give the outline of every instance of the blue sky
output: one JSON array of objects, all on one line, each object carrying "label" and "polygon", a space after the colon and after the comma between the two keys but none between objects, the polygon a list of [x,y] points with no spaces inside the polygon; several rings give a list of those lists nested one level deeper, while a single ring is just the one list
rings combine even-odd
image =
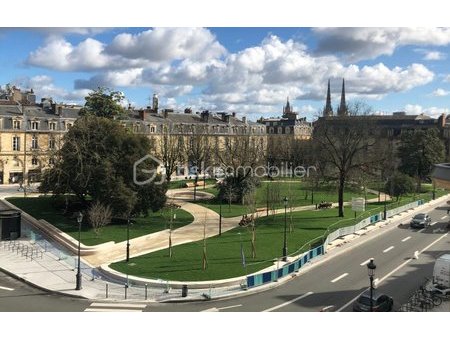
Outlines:
[{"label": "blue sky", "polygon": [[332,101],[335,108],[339,102],[341,81],[345,77],[348,100],[364,101],[374,112],[383,113],[402,111],[412,114],[423,112],[434,116],[450,112],[450,28],[332,28],[328,27],[316,28],[253,28],[243,27],[203,28],[195,27],[135,28],[47,28],[27,29],[5,28],[0,31],[0,84],[12,83],[24,88],[33,88],[38,97],[51,96],[58,101],[81,103],[89,91],[100,85],[123,91],[129,103],[136,107],[144,107],[153,93],[159,93],[162,108],[167,107],[182,111],[186,107],[192,107],[193,111],[206,109],[235,112],[248,115],[252,119],[280,115],[287,96],[298,113],[312,121],[323,107],[325,99],[327,80],[331,79]]}]

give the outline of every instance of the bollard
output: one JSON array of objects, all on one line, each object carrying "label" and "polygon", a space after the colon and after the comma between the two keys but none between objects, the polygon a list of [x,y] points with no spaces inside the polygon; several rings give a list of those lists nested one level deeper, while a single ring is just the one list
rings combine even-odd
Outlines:
[{"label": "bollard", "polygon": [[145,300],[149,299],[148,298],[148,284],[145,284]]},{"label": "bollard", "polygon": [[127,300],[127,294],[128,284],[126,284],[124,285],[125,293],[125,300]]},{"label": "bollard", "polygon": [[109,285],[106,281],[105,289],[106,295],[106,300],[108,297]]}]

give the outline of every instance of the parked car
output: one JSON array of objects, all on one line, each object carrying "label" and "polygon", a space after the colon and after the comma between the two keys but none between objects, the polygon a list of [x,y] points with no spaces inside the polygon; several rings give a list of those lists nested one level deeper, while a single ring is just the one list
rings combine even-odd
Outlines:
[{"label": "parked car", "polygon": [[[387,295],[377,292],[375,289],[372,296],[373,304],[373,312],[388,312],[392,310],[393,306],[393,299]],[[358,299],[354,302],[353,307],[353,311],[362,312],[370,312],[370,290],[366,290],[366,291],[362,293]]]},{"label": "parked car", "polygon": [[419,213],[413,217],[410,223],[410,226],[414,228],[423,228],[431,225],[431,217],[427,214],[423,213]]}]

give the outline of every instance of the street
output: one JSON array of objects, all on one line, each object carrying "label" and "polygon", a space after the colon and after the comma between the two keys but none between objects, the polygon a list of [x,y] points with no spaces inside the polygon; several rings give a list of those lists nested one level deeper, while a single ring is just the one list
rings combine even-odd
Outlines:
[{"label": "street", "polygon": [[[432,219],[432,227],[425,229],[410,229],[407,224],[377,230],[370,234],[372,238],[357,246],[349,246],[348,250],[335,257],[333,252],[322,262],[315,263],[309,271],[276,288],[260,293],[224,300],[218,300],[190,303],[167,303],[111,302],[91,301],[56,295],[51,295],[22,283],[4,274],[0,274],[0,311],[133,311],[169,312],[228,311],[249,312],[340,311],[352,311],[352,303],[369,285],[366,263],[373,257],[376,265],[375,279],[378,290],[394,298],[394,310],[399,308],[427,277],[431,277],[435,258],[448,251],[450,241],[446,228],[448,217],[444,208],[438,207],[429,213]],[[420,254],[418,260],[414,259],[414,254],[418,250]]]}]

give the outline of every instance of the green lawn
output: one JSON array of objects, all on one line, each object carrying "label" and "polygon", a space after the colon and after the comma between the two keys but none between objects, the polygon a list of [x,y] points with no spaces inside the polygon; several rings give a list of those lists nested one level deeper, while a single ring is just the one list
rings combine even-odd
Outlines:
[{"label": "green lawn", "polygon": [[[169,280],[195,281],[231,278],[258,271],[271,265],[274,258],[282,255],[284,228],[284,214],[258,218],[256,229],[256,259],[251,259],[251,234],[250,229],[243,227],[236,228],[220,235],[206,239],[208,263],[207,269],[203,272],[202,264],[203,241],[189,243],[173,247],[173,257],[169,258],[167,249],[137,257],[131,259],[131,265],[123,261],[111,264],[112,268],[123,273],[136,276]],[[366,212],[360,213],[356,220],[350,207],[345,208],[345,218],[337,218],[337,209],[332,209],[296,212],[292,213],[292,231],[287,233],[288,250],[289,254],[306,251],[313,245],[322,239],[321,237],[337,228],[357,223],[362,219],[383,210],[383,202],[368,204]],[[241,262],[240,239],[242,241],[246,258],[247,268],[243,267]],[[403,203],[409,203],[406,199]]]},{"label": "green lawn", "polygon": [[[60,210],[54,208],[52,201],[52,197],[41,196],[39,197],[31,197],[27,198],[19,197],[15,197],[7,198],[8,201],[37,219],[43,219],[47,221],[76,239],[78,239],[78,226],[75,219],[64,216]],[[126,240],[127,232],[127,228],[126,224],[111,224],[104,227],[98,237],[89,226],[83,222],[81,234],[81,242],[86,245],[95,245],[110,241],[120,242]],[[163,230],[167,228],[170,217],[159,212],[154,213],[150,212],[149,216],[135,218],[130,226],[130,238],[138,237]],[[181,209],[175,210],[176,218],[173,222],[173,228],[177,228],[188,224],[193,221],[193,216],[189,213]]]},{"label": "green lawn", "polygon": [[[173,181],[169,182],[168,187],[168,189],[175,189],[184,188],[186,187],[186,183],[194,183],[194,180],[176,180],[178,181]],[[197,188],[202,190],[203,192],[203,184],[204,182],[202,178],[199,178],[198,181],[198,186]],[[216,183],[216,180],[214,179],[206,179],[205,181],[206,185]]]},{"label": "green lawn", "polygon": [[[338,197],[336,187],[331,185],[327,186],[322,186],[314,192],[314,196],[312,196],[311,191],[305,187],[305,184],[297,180],[290,182],[281,182],[277,181],[269,182],[261,182],[261,186],[256,189],[256,208],[267,208],[267,201],[268,191],[278,191],[273,195],[278,196],[276,203],[271,204],[269,209],[278,209],[284,207],[282,200],[285,196],[288,197],[290,206],[304,206],[319,203],[323,200],[330,202],[338,202]],[[232,203],[230,207],[227,203],[222,203],[222,216],[226,218],[250,213],[248,206],[240,204]],[[361,197],[364,195],[362,191],[351,188],[347,188],[344,194],[344,201],[351,201],[352,197]],[[217,200],[201,201],[200,204],[218,213],[220,209],[220,204]],[[205,190],[217,196],[217,188],[210,188]],[[367,194],[368,199],[377,197],[371,194]]]}]

